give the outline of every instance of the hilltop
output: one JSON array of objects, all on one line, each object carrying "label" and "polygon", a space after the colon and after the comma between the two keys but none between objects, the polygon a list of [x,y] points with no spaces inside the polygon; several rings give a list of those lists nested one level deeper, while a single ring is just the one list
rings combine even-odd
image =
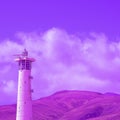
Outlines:
[{"label": "hilltop", "polygon": [[[120,95],[116,94],[109,93],[103,94],[95,92],[83,91],[76,91],[72,90],[74,91],[64,91],[58,92],[50,96],[46,97],[36,100],[33,101],[33,116],[34,120],[120,120]],[[16,109],[16,105],[3,105],[5,106],[0,106],[0,120],[15,120]]]}]

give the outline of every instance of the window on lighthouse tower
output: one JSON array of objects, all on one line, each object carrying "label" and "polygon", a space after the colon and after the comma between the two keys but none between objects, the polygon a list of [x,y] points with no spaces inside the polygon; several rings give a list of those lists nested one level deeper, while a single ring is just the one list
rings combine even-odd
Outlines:
[{"label": "window on lighthouse tower", "polygon": [[27,60],[23,60],[19,61],[19,69],[22,70],[30,70],[31,68],[31,61]]},{"label": "window on lighthouse tower", "polygon": [[29,70],[31,69],[31,62],[27,60],[26,63],[26,69]]}]

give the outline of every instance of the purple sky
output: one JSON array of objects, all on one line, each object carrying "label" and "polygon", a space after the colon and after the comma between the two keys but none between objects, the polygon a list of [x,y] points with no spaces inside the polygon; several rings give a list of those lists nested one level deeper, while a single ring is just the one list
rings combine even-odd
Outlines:
[{"label": "purple sky", "polygon": [[64,0],[41,0],[41,2],[39,2],[39,0],[35,1],[31,0],[27,1],[28,0],[21,2],[12,1],[14,2],[8,1],[10,2],[1,2],[0,5],[0,36],[4,38],[12,36],[17,32],[22,31],[27,32],[36,31],[38,32],[49,29],[52,27],[56,27],[64,29],[71,33],[82,32],[103,32],[108,35],[112,37],[113,36],[119,36],[120,26],[119,22],[120,20],[120,8],[119,6],[120,4],[118,0],[113,0],[115,1],[109,0],[90,0],[92,1],[86,0],[69,0],[69,2]]},{"label": "purple sky", "polygon": [[37,59],[33,66],[32,72],[34,77],[32,84],[34,91],[33,98],[36,99],[40,97],[49,95],[57,91],[67,89],[71,89],[88,90],[102,92],[111,92],[120,93],[120,72],[119,74],[120,66],[120,24],[120,4],[118,0],[76,0],[70,0],[69,2],[64,0],[46,0],[36,1],[32,1],[15,2],[0,2],[0,49],[1,47],[0,56],[0,96],[0,104],[8,104],[16,102],[17,82],[17,64],[13,61],[14,57],[12,55],[16,53],[20,53],[26,47],[29,51],[31,56],[35,57]]}]

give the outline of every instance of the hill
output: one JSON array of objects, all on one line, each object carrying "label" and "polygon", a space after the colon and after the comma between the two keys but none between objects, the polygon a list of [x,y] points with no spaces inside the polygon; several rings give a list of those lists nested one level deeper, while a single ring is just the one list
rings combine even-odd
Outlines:
[{"label": "hill", "polygon": [[[50,96],[33,101],[33,120],[120,120],[120,95],[109,93],[103,94],[94,92],[84,91],[60,91],[62,92],[58,92]],[[0,106],[0,120],[15,120],[16,109],[16,105],[9,105],[5,106]]]}]

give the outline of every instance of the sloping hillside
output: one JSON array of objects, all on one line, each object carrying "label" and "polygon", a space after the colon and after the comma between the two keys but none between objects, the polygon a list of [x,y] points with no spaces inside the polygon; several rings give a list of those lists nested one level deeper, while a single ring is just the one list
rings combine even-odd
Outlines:
[{"label": "sloping hillside", "polygon": [[[120,95],[112,94],[102,94],[94,92],[84,91],[60,91],[62,92],[58,92],[48,97],[42,98],[38,100],[33,101],[33,116],[34,120],[120,120]],[[7,106],[1,106],[0,109],[0,120],[15,120],[16,105],[11,105]]]}]

